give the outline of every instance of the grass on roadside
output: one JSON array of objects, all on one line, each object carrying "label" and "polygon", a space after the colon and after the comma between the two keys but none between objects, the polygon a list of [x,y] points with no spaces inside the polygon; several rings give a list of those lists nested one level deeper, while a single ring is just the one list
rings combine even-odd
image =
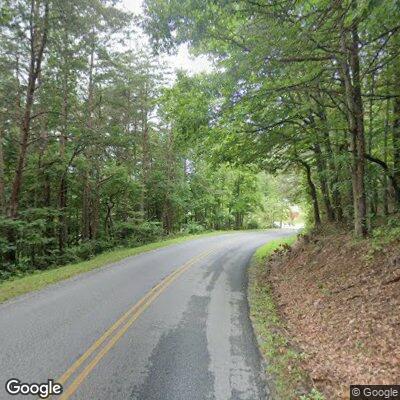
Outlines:
[{"label": "grass on roadside", "polygon": [[265,263],[268,257],[277,249],[285,245],[292,245],[296,240],[296,236],[291,236],[269,242],[257,250],[253,258],[249,271],[249,294],[250,314],[261,352],[266,361],[266,374],[272,377],[272,388],[275,398],[282,400],[324,400],[321,394],[314,389],[308,395],[300,395],[299,391],[305,391],[307,378],[300,365],[302,355],[290,346],[284,325],[280,318],[268,280],[268,274]]},{"label": "grass on roadside", "polygon": [[0,303],[17,296],[33,291],[41,289],[48,285],[70,278],[76,275],[96,269],[106,265],[114,263],[126,258],[173,244],[177,244],[194,238],[210,236],[229,232],[233,234],[233,231],[220,231],[216,232],[212,232],[195,235],[186,235],[147,244],[139,247],[119,249],[103,253],[89,260],[43,271],[36,271],[28,275],[11,279],[0,283]]}]

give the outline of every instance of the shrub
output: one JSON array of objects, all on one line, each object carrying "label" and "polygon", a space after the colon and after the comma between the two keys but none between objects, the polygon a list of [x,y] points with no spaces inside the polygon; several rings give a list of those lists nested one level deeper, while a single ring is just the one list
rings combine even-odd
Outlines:
[{"label": "shrub", "polygon": [[260,224],[256,220],[252,220],[248,222],[247,227],[249,229],[258,229],[260,228]]},{"label": "shrub", "polygon": [[95,255],[95,246],[94,242],[88,241],[80,243],[80,244],[73,247],[67,249],[67,253],[71,259],[70,261],[72,262],[89,259]]},{"label": "shrub", "polygon": [[135,235],[138,242],[142,244],[148,243],[156,240],[162,237],[164,233],[163,229],[160,223],[153,221],[145,222],[138,225],[135,230]]},{"label": "shrub", "polygon": [[135,246],[139,244],[144,244],[153,241],[157,240],[163,236],[163,230],[160,223],[152,221],[148,221],[140,223],[124,222],[119,224],[116,228],[116,236],[119,240],[119,244],[120,243],[126,246]]},{"label": "shrub", "polygon": [[205,227],[195,222],[190,222],[183,226],[182,231],[183,232],[189,234],[196,234],[204,232],[206,230]]}]

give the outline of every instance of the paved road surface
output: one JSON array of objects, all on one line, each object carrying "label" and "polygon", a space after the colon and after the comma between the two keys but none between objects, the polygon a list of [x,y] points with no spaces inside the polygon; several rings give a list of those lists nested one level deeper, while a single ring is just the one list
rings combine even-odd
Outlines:
[{"label": "paved road surface", "polygon": [[27,398],[26,396],[10,396],[5,391],[5,382],[11,378],[17,378],[24,382],[45,382],[49,378],[60,380],[64,386],[64,392],[60,399],[105,400],[211,400],[238,399],[255,400],[268,398],[268,391],[263,381],[259,355],[248,316],[248,307],[246,297],[246,267],[255,249],[267,241],[293,232],[285,229],[266,232],[235,233],[197,239],[139,255],[90,273],[85,274],[0,305],[0,399]]}]

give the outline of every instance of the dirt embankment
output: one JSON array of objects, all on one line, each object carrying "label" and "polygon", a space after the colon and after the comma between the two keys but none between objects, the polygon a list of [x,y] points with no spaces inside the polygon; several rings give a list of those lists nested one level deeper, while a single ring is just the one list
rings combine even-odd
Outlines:
[{"label": "dirt embankment", "polygon": [[310,376],[315,386],[330,400],[348,398],[349,384],[392,384],[400,382],[400,240],[372,252],[372,241],[355,242],[350,234],[337,233],[323,236],[310,236],[299,241],[292,250],[283,257],[275,254],[268,262],[268,279],[281,316],[287,326],[288,334],[295,345],[304,352],[303,366]]}]

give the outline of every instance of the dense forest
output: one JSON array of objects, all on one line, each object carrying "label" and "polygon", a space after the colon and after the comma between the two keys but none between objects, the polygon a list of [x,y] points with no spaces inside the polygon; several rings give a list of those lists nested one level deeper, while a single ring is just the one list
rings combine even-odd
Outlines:
[{"label": "dense forest", "polygon": [[[286,217],[289,204],[306,202],[309,222],[318,226],[326,222],[352,227],[358,237],[367,236],[377,224],[393,222],[400,205],[400,7],[396,0],[293,1],[245,0],[145,0],[143,16],[138,17],[122,10],[114,0],[4,0],[0,6],[0,279],[20,271],[45,268],[86,258],[116,246],[133,246],[175,232],[198,232],[209,229],[234,229],[268,227]],[[159,53],[172,53],[181,43],[188,43],[195,54],[207,54],[214,62],[213,72],[191,76],[181,72],[175,75],[160,61]],[[150,37],[150,46],[128,47],[127,43],[134,42],[140,28]]]},{"label": "dense forest", "polygon": [[[49,0],[11,0],[0,3],[0,65],[0,279],[34,269],[41,269],[85,259],[116,246],[136,246],[176,232],[194,233],[215,229],[237,229],[267,226],[284,219],[288,211],[287,190],[297,197],[290,175],[282,181],[271,178],[249,165],[234,165],[211,157],[212,144],[206,142],[217,114],[214,104],[219,97],[218,87],[211,77],[201,76],[191,78],[182,73],[177,76],[148,48],[139,41],[139,23],[134,15],[122,10],[114,1],[86,0],[59,1]],[[266,206],[273,199],[276,204],[273,210]]]},{"label": "dense forest", "polygon": [[252,162],[273,170],[290,169],[301,171],[306,177],[315,223],[320,224],[322,219],[353,222],[357,236],[368,235],[374,217],[395,211],[400,203],[400,115],[399,2],[389,0],[380,2],[359,0],[341,1],[212,1],[201,4],[195,1],[159,1],[147,0],[146,5],[146,26],[157,48],[171,49],[179,42],[189,41],[197,51],[205,51],[214,55],[223,71],[224,86],[223,141],[232,158],[238,158],[244,163]]},{"label": "dense forest", "polygon": [[221,106],[221,153],[244,164],[253,163],[271,170],[294,170],[305,175],[315,224],[321,224],[322,219],[353,224],[357,236],[367,236],[377,218],[396,212],[400,204],[400,54],[400,4],[396,1],[347,0],[343,1],[318,0],[308,1],[165,1],[147,0],[146,5],[146,26],[156,48],[168,50],[182,42],[189,42],[195,51],[213,54],[220,68],[224,100]]}]

